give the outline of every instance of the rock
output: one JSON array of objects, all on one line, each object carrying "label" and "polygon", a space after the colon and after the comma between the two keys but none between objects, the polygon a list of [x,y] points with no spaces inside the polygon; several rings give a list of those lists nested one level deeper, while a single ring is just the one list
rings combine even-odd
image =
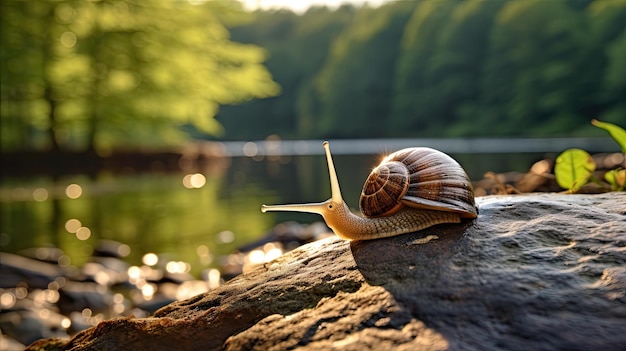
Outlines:
[{"label": "rock", "polygon": [[7,351],[20,351],[24,350],[26,346],[12,339],[5,337],[1,332],[0,335],[0,350]]},{"label": "rock", "polygon": [[[38,308],[34,310],[22,310],[3,312],[0,316],[0,329],[8,336],[12,338],[17,342],[27,345],[39,339],[44,338],[57,337],[61,336],[66,337],[68,336],[62,324],[62,322],[66,317],[46,308]],[[0,350],[5,350],[5,348],[0,348]]]},{"label": "rock", "polygon": [[67,275],[63,268],[57,265],[18,255],[2,252],[0,255],[0,275],[3,279],[0,279],[0,288],[5,289],[12,288],[21,283],[28,282],[28,287],[35,288],[44,289],[58,277]]},{"label": "rock", "polygon": [[289,250],[307,243],[318,240],[320,238],[331,230],[322,222],[317,222],[307,225],[291,221],[276,225],[269,231],[255,242],[249,243],[238,248],[238,251],[245,253],[263,246],[265,243],[280,243],[285,249]]},{"label": "rock", "polygon": [[64,314],[68,314],[73,311],[81,311],[86,308],[88,308],[94,312],[102,312],[107,311],[112,303],[112,292],[105,287],[95,283],[85,282],[78,282],[68,281],[63,287],[59,289],[59,296],[58,307]]},{"label": "rock", "polygon": [[58,264],[61,257],[66,254],[61,249],[54,247],[34,247],[18,251],[18,254],[22,256],[53,264]]},{"label": "rock", "polygon": [[120,258],[128,256],[130,252],[130,247],[123,243],[117,241],[111,240],[99,240],[97,245],[94,249],[93,254],[94,257],[103,257]]},{"label": "rock", "polygon": [[[150,318],[129,318],[108,320],[78,334],[61,348],[65,350],[129,350],[133,349],[168,350],[224,349],[231,350],[335,349],[348,350],[378,349],[417,350],[622,350],[626,342],[626,192],[596,195],[537,194],[514,196],[491,196],[478,199],[480,214],[476,220],[454,225],[441,225],[415,233],[372,241],[350,242],[333,237],[308,244],[204,294],[163,307]],[[30,349],[47,350],[46,342],[40,341]],[[59,346],[59,339],[50,339],[50,350]]]}]

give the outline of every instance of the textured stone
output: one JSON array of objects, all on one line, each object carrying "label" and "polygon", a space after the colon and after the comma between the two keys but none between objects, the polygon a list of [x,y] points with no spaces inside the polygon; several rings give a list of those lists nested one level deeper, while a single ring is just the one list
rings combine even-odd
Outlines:
[{"label": "textured stone", "polygon": [[[116,350],[131,349],[170,350],[220,349],[235,350],[333,349],[350,350],[379,349],[415,350],[622,350],[626,342],[626,192],[598,195],[537,194],[514,196],[491,196],[478,199],[480,214],[476,220],[456,225],[441,225],[416,233],[372,241],[348,242],[333,237],[302,246],[247,274],[239,276],[220,287],[191,299],[173,303],[157,311],[153,318],[129,318],[106,321],[77,335],[60,349],[71,350]],[[45,343],[38,342],[37,349],[45,349]]]}]

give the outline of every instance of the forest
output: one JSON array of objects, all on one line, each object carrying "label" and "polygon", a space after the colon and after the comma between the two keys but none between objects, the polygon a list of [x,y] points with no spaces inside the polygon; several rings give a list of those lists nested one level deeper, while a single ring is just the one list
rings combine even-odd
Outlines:
[{"label": "forest", "polygon": [[626,120],[626,0],[521,1],[477,0],[438,0],[434,1],[398,1],[376,8],[343,6],[334,11],[326,8],[313,8],[300,16],[285,10],[259,12],[251,24],[231,28],[233,40],[262,46],[270,52],[266,65],[282,89],[280,96],[222,108],[217,116],[228,139],[263,138],[274,133],[284,138],[332,138],[519,136],[569,136],[594,134],[589,122],[592,118],[623,124]]},{"label": "forest", "polygon": [[95,150],[102,153],[120,147],[175,145],[191,138],[226,140],[325,138],[463,137],[490,136],[585,136],[603,133],[590,126],[591,118],[621,124],[626,120],[626,0],[437,0],[391,1],[379,7],[344,5],[337,8],[313,7],[301,14],[285,10],[246,11],[236,1],[128,1],[108,0],[89,2],[69,1],[3,2],[1,14],[1,150]]}]

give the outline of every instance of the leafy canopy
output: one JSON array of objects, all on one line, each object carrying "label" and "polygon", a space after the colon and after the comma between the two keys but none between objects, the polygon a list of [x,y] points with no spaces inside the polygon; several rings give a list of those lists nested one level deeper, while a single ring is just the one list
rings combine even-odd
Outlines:
[{"label": "leafy canopy", "polygon": [[136,1],[110,0],[82,2],[65,0],[32,2],[12,1],[2,2],[2,57],[1,94],[2,149],[34,149],[48,147],[59,149],[92,149],[103,152],[113,147],[177,144],[186,138],[180,126],[188,125],[203,133],[218,135],[222,128],[214,118],[220,105],[272,96],[278,93],[278,87],[262,63],[268,54],[260,47],[231,41],[226,26],[251,19],[236,1],[209,1],[201,2],[148,0]]}]

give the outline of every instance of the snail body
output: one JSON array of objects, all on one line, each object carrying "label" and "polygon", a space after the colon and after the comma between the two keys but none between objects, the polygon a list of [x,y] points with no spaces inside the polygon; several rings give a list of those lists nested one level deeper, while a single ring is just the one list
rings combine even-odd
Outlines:
[{"label": "snail body", "polygon": [[442,152],[429,148],[409,148],[397,151],[385,157],[379,165],[373,169],[365,183],[360,198],[359,206],[363,216],[355,215],[343,201],[328,142],[323,142],[328,164],[331,187],[331,198],[323,202],[306,204],[262,206],[262,212],[273,211],[290,211],[316,213],[322,215],[327,225],[341,238],[351,240],[367,240],[393,236],[418,231],[437,224],[448,223],[459,223],[461,219],[478,217],[472,186],[466,173],[456,161]]}]

